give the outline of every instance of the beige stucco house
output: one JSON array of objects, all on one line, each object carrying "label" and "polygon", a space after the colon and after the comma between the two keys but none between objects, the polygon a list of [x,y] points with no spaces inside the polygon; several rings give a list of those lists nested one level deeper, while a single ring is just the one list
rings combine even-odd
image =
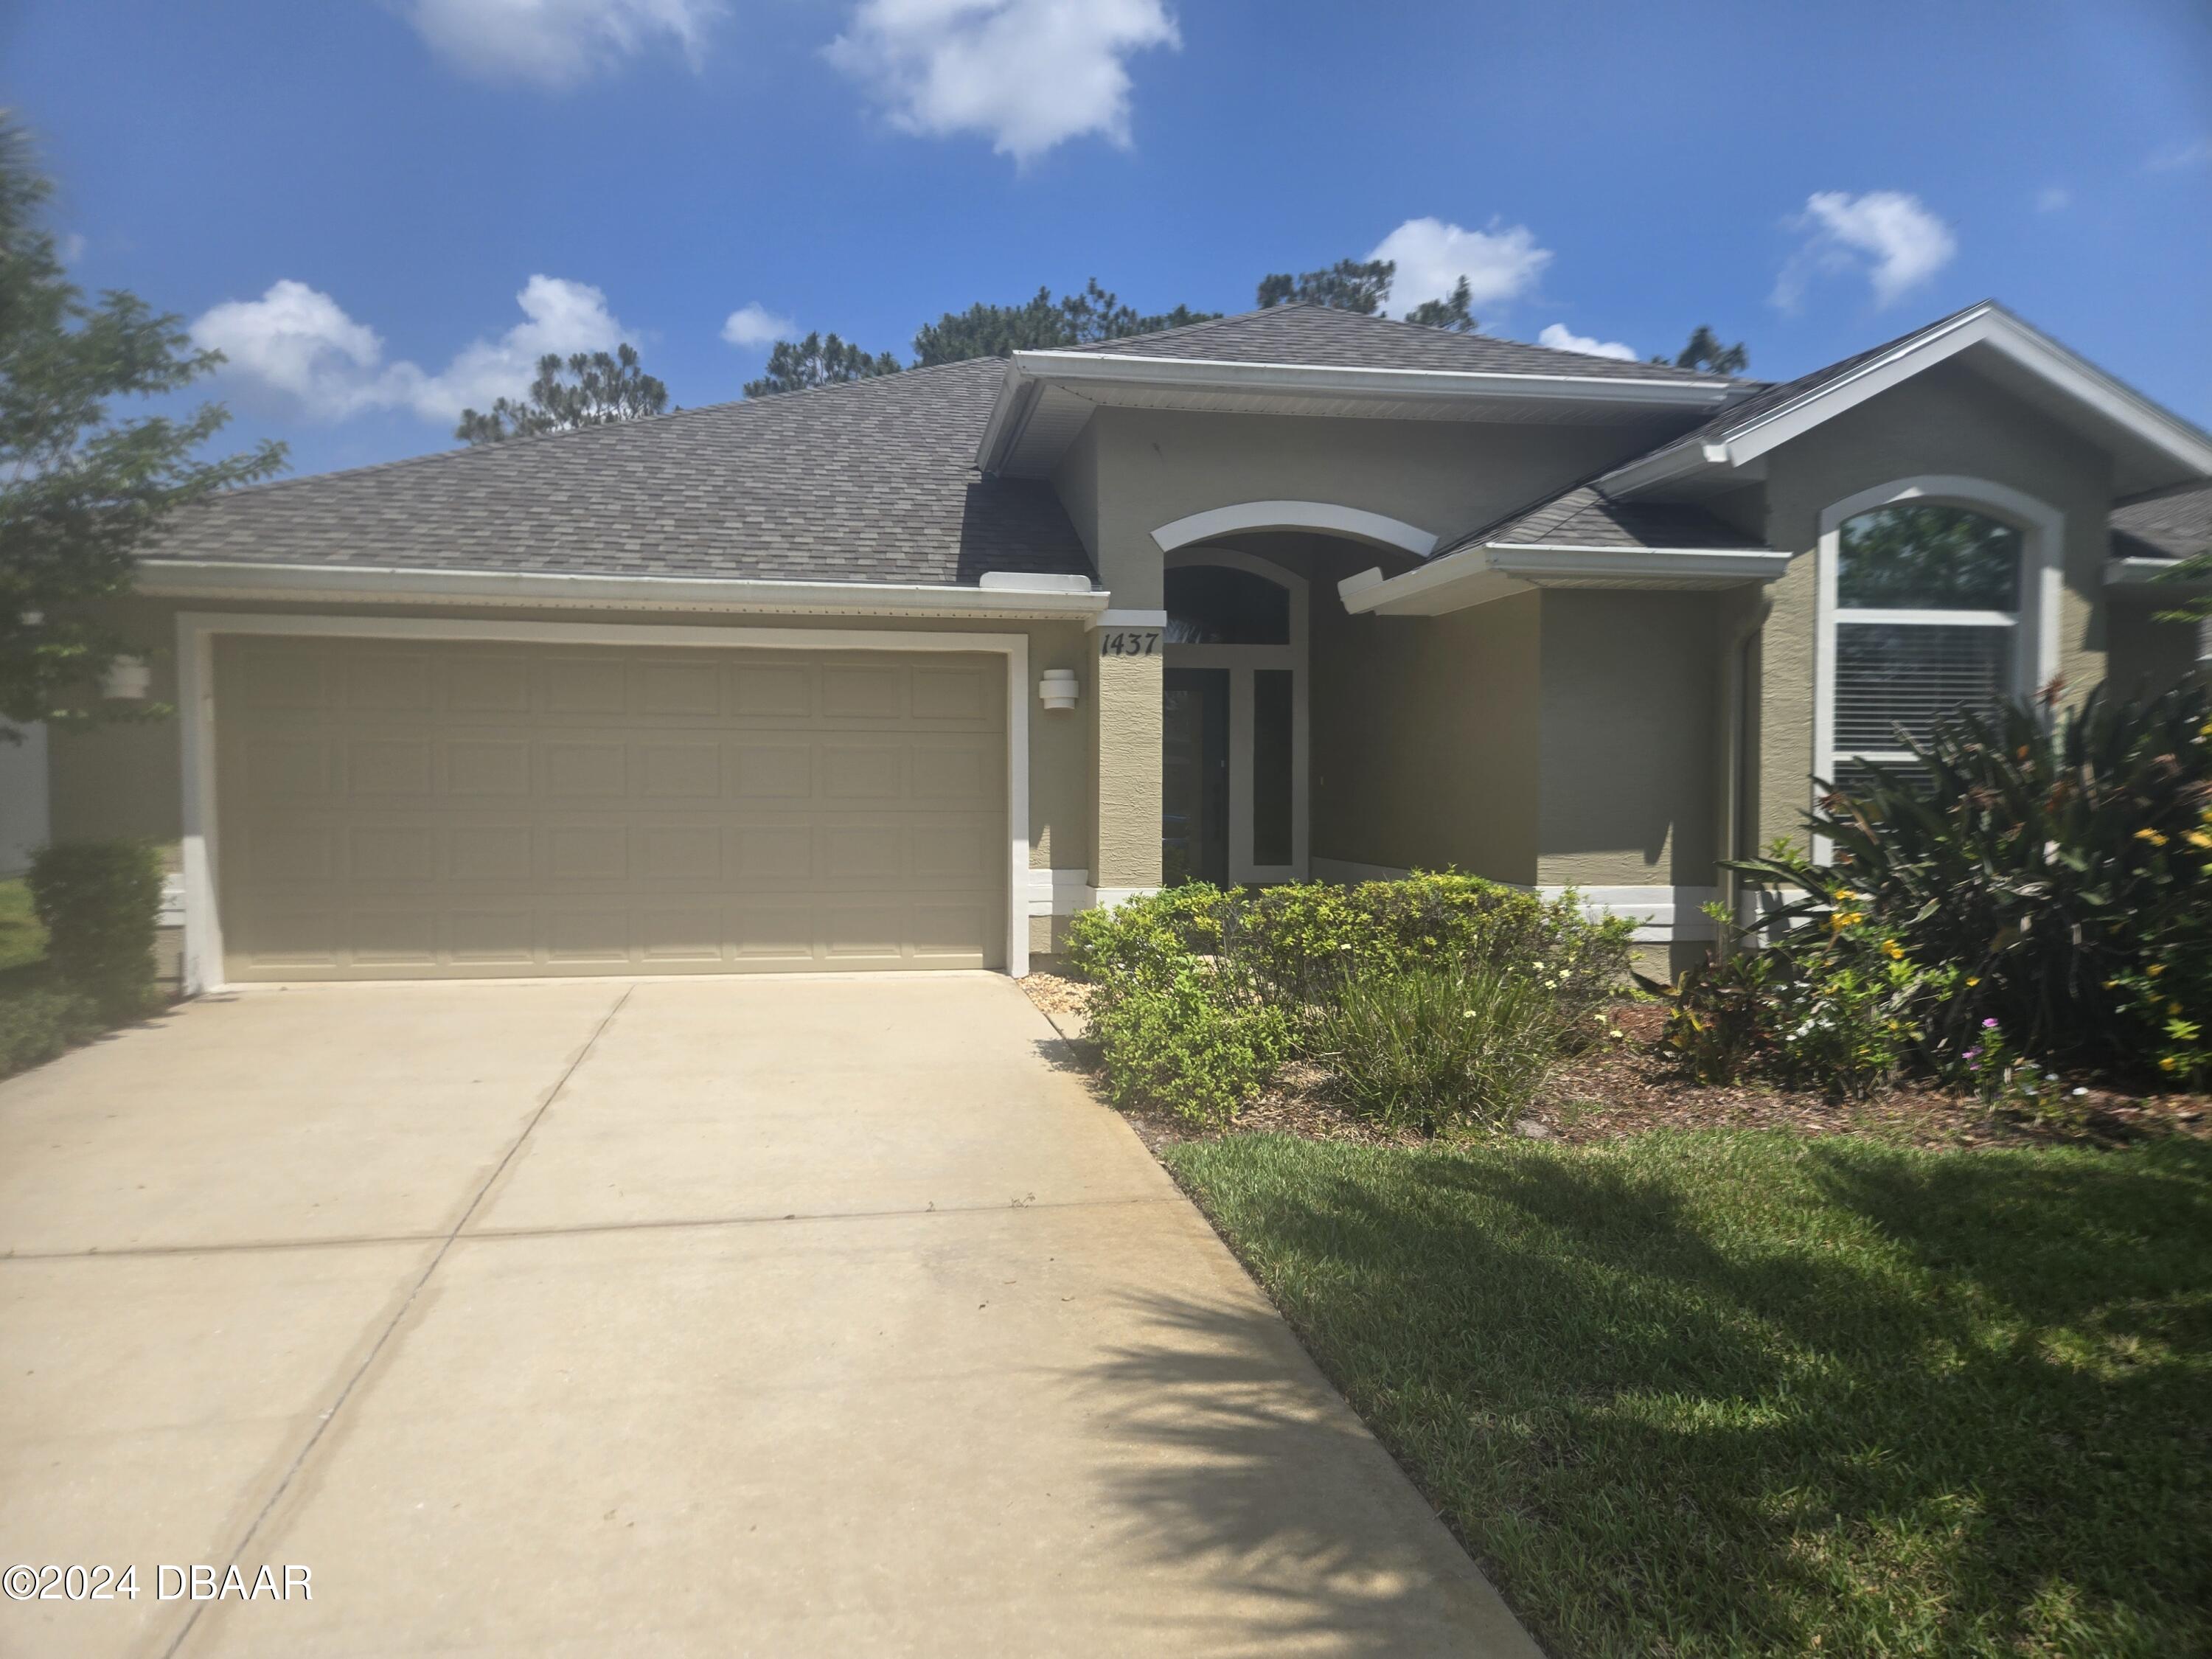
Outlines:
[{"label": "beige stucco house", "polygon": [[195,988],[243,980],[981,967],[1023,971],[1081,908],[1189,876],[1252,883],[1453,866],[1633,915],[1654,950],[1698,949],[1723,860],[1797,828],[1814,787],[1952,706],[2044,684],[2172,682],[2197,664],[2195,631],[2158,621],[2143,578],[2203,539],[2212,439],[1988,303],[1787,385],[1766,386],[1294,306],[1077,349],[1028,353],[240,490],[194,514],[147,560],[131,611],[175,719],[52,742],[49,811],[57,837],[132,833],[180,843],[185,979]]}]

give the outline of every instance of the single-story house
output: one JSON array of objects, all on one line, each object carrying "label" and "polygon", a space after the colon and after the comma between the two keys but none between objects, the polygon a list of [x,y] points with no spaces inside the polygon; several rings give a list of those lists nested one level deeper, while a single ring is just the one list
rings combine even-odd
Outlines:
[{"label": "single-story house", "polygon": [[1767,385],[1295,305],[1077,349],[1034,351],[240,489],[185,516],[146,560],[127,619],[158,652],[152,689],[176,719],[52,739],[47,763],[55,836],[144,835],[181,844],[185,975],[193,988],[243,981],[960,967],[1024,971],[1081,909],[1176,880],[1349,879],[1448,866],[1632,915],[1657,955],[1701,949],[1723,860],[1798,830],[1819,777],[1844,777],[1948,708],[2044,686],[2169,684],[2197,669],[2205,645],[2145,579],[2201,542],[2212,512],[2212,438],[1990,302],[1788,383]]}]

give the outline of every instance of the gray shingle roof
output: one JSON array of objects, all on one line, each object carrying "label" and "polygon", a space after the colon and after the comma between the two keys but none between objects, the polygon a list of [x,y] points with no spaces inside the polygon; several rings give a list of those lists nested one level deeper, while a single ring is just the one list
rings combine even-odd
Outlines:
[{"label": "gray shingle roof", "polygon": [[2212,551],[2212,485],[2199,489],[2140,502],[2114,510],[2111,516],[2112,556],[2117,557],[2145,556],[2182,558]]},{"label": "gray shingle roof", "polygon": [[1089,574],[1085,550],[1048,483],[978,477],[972,459],[1005,366],[985,359],[757,400],[696,408],[649,419],[501,443],[235,490],[180,516],[149,556],[222,561],[799,580],[973,584],[986,570]]},{"label": "gray shingle roof", "polygon": [[1530,546],[1710,550],[1759,549],[1763,544],[1695,505],[1614,499],[1585,483],[1474,532],[1439,550],[1433,557],[1471,545],[1498,544]]},{"label": "gray shingle roof", "polygon": [[1628,379],[1714,384],[1723,379],[1700,372],[1585,355],[1476,334],[1472,335],[1308,304],[1290,304],[1150,334],[1073,348],[1082,352],[1146,358]]}]

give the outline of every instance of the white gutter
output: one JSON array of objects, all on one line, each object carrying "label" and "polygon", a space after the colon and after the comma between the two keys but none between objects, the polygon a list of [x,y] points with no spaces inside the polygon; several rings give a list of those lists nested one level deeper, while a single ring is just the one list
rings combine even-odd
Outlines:
[{"label": "white gutter", "polygon": [[1793,556],[1769,550],[1660,550],[1558,545],[1492,544],[1460,550],[1396,577],[1384,578],[1378,568],[1364,571],[1339,583],[1340,596],[1348,612],[1388,615],[1440,615],[1466,609],[1516,593],[1547,587],[1718,589],[1774,581],[1784,573]]},{"label": "white gutter", "polygon": [[1110,594],[1091,587],[1087,578],[1021,573],[986,573],[978,586],[794,581],[550,573],[441,570],[349,565],[312,565],[154,559],[138,562],[137,592],[155,598],[313,600],[757,613],[1030,618],[1086,617],[1109,607]]},{"label": "white gutter", "polygon": [[2174,580],[2164,580],[2182,561],[2148,556],[2133,556],[2107,561],[2103,580],[2108,585],[2138,588],[2156,581],[2163,591],[2179,599],[2212,590],[2212,577],[2194,577]]}]

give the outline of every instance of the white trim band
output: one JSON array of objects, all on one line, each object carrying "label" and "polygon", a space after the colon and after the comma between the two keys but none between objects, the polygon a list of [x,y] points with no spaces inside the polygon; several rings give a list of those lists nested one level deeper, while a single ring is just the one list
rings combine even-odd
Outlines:
[{"label": "white trim band", "polygon": [[716,612],[1030,619],[1083,618],[1107,610],[1111,594],[1089,587],[1088,579],[988,572],[981,586],[860,582],[806,582],[553,573],[444,570],[337,564],[315,565],[152,559],[139,561],[137,590],[155,598],[349,600],[390,604],[454,604]]},{"label": "white trim band", "polygon": [[1225,506],[1194,514],[1160,526],[1151,532],[1152,538],[1164,553],[1231,534],[1268,531],[1307,531],[1339,535],[1364,542],[1391,547],[1425,559],[1432,552],[1440,538],[1419,526],[1383,514],[1331,502],[1295,500],[1261,500]]}]

